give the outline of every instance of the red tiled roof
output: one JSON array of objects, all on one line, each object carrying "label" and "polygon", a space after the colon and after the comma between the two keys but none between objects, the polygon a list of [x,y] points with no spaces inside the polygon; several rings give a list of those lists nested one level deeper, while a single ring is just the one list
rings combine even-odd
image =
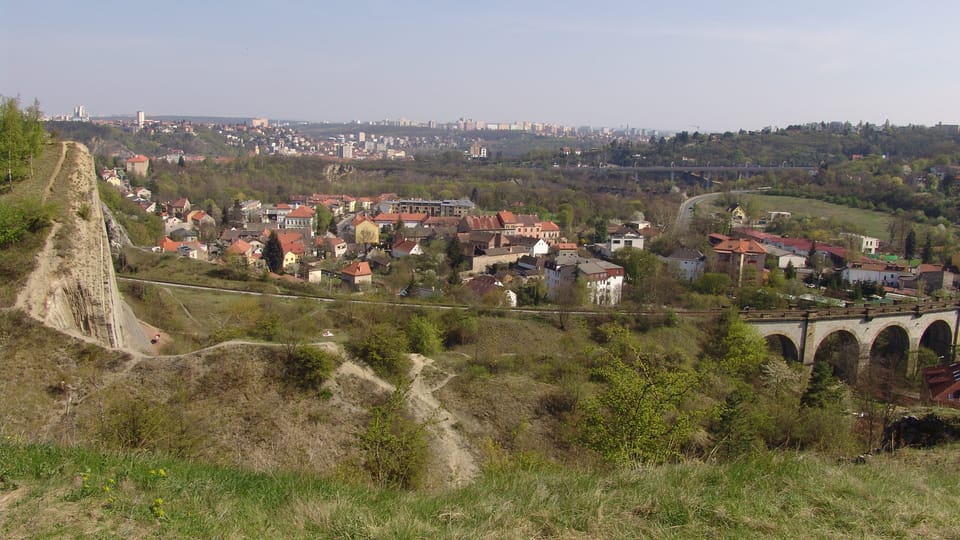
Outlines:
[{"label": "red tiled roof", "polygon": [[170,238],[165,236],[160,242],[160,246],[163,252],[176,252],[182,243],[171,240]]},{"label": "red tiled roof", "polygon": [[292,252],[295,254],[301,255],[305,253],[305,248],[302,242],[295,241],[285,242],[281,241],[282,252],[286,255],[287,253]]},{"label": "red tiled roof", "polygon": [[312,218],[314,215],[314,210],[308,206],[299,206],[299,207],[290,212],[287,216],[289,218]]},{"label": "red tiled roof", "polygon": [[393,249],[404,252],[409,253],[417,246],[417,242],[410,240],[403,240],[393,246]]},{"label": "red tiled roof", "polygon": [[754,240],[746,239],[732,239],[730,240],[722,241],[714,247],[715,251],[720,252],[740,253],[749,254],[765,254],[766,252],[765,248]]},{"label": "red tiled roof", "polygon": [[350,275],[356,277],[371,275],[373,275],[368,262],[364,261],[357,261],[345,267],[341,270],[342,274]]},{"label": "red tiled roof", "polygon": [[477,216],[472,215],[462,217],[469,231],[503,230],[502,222],[495,216]]},{"label": "red tiled roof", "polygon": [[126,160],[127,163],[142,163],[147,162],[150,160],[146,156],[138,154]]},{"label": "red tiled roof", "polygon": [[231,254],[245,254],[250,250],[252,246],[247,242],[241,239],[239,239],[234,242],[226,249],[226,253]]},{"label": "red tiled roof", "polygon": [[511,224],[515,224],[519,222],[516,217],[511,211],[501,211],[496,214],[499,221],[504,225]]},{"label": "red tiled roof", "polygon": [[559,226],[554,223],[555,222],[549,221],[545,221],[540,223],[541,229],[544,232],[559,232],[560,230]]}]

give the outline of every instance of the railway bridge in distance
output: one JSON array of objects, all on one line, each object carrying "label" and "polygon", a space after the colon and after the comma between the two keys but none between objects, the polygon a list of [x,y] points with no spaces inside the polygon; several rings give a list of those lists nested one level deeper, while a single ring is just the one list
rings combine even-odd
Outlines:
[{"label": "railway bridge in distance", "polygon": [[767,340],[769,346],[788,360],[810,365],[820,361],[830,362],[838,376],[848,382],[855,382],[857,374],[872,364],[897,370],[906,375],[916,374],[921,349],[926,348],[936,354],[940,363],[952,362],[955,357],[960,325],[960,305],[956,302],[928,302],[926,303],[822,309],[802,311],[796,310],[774,311],[745,311],[740,313],[743,319],[758,330]]}]

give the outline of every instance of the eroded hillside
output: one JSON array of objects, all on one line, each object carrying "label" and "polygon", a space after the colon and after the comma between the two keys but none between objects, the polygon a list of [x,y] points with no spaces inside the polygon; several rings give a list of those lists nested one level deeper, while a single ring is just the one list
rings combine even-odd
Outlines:
[{"label": "eroded hillside", "polygon": [[148,339],[129,307],[124,303],[118,291],[97,188],[93,159],[86,147],[76,143],[66,143],[68,149],[61,167],[67,168],[66,182],[50,182],[44,195],[49,203],[65,206],[64,217],[53,224],[44,247],[38,254],[36,267],[18,296],[16,306],[46,325],[69,334],[90,339],[104,346],[140,351],[150,350]]}]

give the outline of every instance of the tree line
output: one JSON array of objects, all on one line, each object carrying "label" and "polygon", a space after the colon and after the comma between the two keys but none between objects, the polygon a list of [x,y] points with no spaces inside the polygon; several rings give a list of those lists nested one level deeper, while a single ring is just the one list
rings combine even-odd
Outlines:
[{"label": "tree line", "polygon": [[47,135],[40,120],[41,114],[37,100],[25,109],[21,109],[18,98],[0,98],[0,164],[7,189],[12,189],[13,182],[29,177],[32,173],[32,160],[40,153],[47,138]]}]

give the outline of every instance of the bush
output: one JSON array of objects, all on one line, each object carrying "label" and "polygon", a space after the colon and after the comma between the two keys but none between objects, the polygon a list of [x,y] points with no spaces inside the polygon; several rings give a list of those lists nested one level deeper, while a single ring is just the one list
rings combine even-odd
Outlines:
[{"label": "bush", "polygon": [[379,323],[373,325],[358,335],[353,336],[346,344],[347,349],[350,353],[366,363],[380,376],[391,379],[401,378],[409,371],[410,361],[406,354],[409,349],[409,343],[406,335],[389,323]]},{"label": "bush", "polygon": [[286,376],[289,381],[304,390],[317,390],[330,377],[337,365],[339,358],[335,353],[310,345],[298,345],[288,350],[284,359]]},{"label": "bush", "polygon": [[97,439],[108,448],[124,451],[144,450],[165,452],[177,456],[191,457],[201,444],[203,438],[201,430],[196,422],[184,417],[180,407],[140,398],[130,397],[114,401],[100,418],[97,428]]},{"label": "bush", "polygon": [[365,432],[361,437],[361,446],[364,467],[378,486],[406,489],[413,489],[422,485],[428,465],[428,443],[425,435],[426,424],[420,423],[405,415],[404,409],[407,393],[406,389],[397,388],[385,404],[371,409],[372,416]]},{"label": "bush", "polygon": [[14,205],[0,204],[0,249],[19,242],[27,233],[37,232],[50,225],[53,212],[52,207],[46,207],[34,200],[25,200]]},{"label": "bush", "polygon": [[414,316],[410,320],[407,326],[406,333],[412,351],[427,356],[435,354],[441,351],[443,346],[440,328],[426,317]]}]

